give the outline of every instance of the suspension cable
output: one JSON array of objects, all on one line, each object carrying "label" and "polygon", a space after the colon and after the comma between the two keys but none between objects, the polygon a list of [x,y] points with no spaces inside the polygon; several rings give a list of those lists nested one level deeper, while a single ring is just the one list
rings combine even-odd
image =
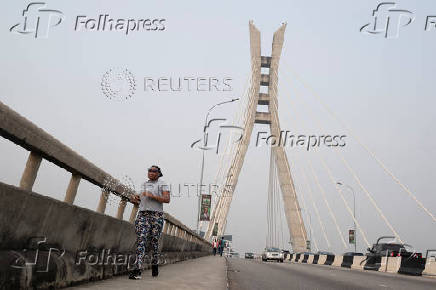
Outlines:
[{"label": "suspension cable", "polygon": [[335,215],[330,206],[330,205],[327,200],[325,191],[323,187],[322,187],[320,183],[317,175],[313,168],[312,163],[310,159],[308,159],[309,166],[311,170],[313,176],[317,185],[320,190],[322,196],[330,215],[333,220],[336,227],[336,229],[346,250],[347,246],[344,238],[342,234],[336,219]]},{"label": "suspension cable", "polygon": [[406,185],[399,180],[394,174],[376,155],[374,151],[373,151],[361,141],[361,140],[354,132],[349,125],[337,116],[330,108],[320,97],[314,89],[304,81],[302,79],[296,72],[290,69],[291,72],[295,77],[307,90],[311,92],[311,95],[315,97],[318,102],[330,115],[334,119],[338,122],[349,131],[350,134],[378,164],[381,166],[385,173],[391,177],[417,204],[425,213],[431,217],[434,222],[436,222],[436,216],[427,209],[424,205],[411,191]]},{"label": "suspension cable", "polygon": [[355,217],[348,203],[344,197],[342,192],[342,188],[339,187],[334,178],[332,174],[331,170],[327,165],[324,159],[321,155],[319,155],[322,164],[326,170],[329,176],[329,178],[339,194],[345,205],[347,210],[355,223],[361,234],[368,248],[370,245],[368,241],[365,233],[360,224]]},{"label": "suspension cable", "polygon": [[[352,170],[349,164],[346,160],[343,154],[340,150],[335,150],[338,155],[348,171],[352,174],[355,179],[359,181],[358,183],[361,188],[366,194],[366,195],[383,220],[392,232],[397,238],[401,243],[402,241],[400,237],[386,217],[378,206],[374,199],[367,189],[364,187],[356,173]],[[314,118],[312,118],[317,124],[319,128],[323,128],[318,121]]]},{"label": "suspension cable", "polygon": [[318,208],[313,198],[313,193],[306,174],[304,169],[303,166],[301,172],[303,173],[304,181],[305,179],[306,188],[308,188],[309,196],[316,214],[323,233],[325,241],[326,241],[329,250],[331,247],[331,245],[329,239],[328,239],[324,224],[322,221]]}]

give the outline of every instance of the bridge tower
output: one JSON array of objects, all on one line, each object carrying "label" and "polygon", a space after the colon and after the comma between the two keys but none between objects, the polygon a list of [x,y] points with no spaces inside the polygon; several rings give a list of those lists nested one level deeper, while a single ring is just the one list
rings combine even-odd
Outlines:
[{"label": "bridge tower", "polygon": [[[278,116],[277,86],[278,82],[278,67],[284,39],[284,32],[287,24],[282,24],[280,28],[274,33],[273,39],[271,56],[261,56],[261,43],[260,32],[250,20],[249,26],[250,38],[251,68],[251,79],[247,112],[242,139],[238,144],[227,174],[224,192],[220,196],[214,209],[206,233],[205,238],[210,239],[215,231],[219,237],[223,235],[225,228],[227,215],[239,175],[250,140],[253,127],[255,123],[264,124],[268,124],[272,135],[279,137],[281,131]],[[295,252],[306,250],[307,235],[300,209],[291,172],[286,153],[283,146],[276,146],[271,148],[271,153],[277,168],[279,182],[282,195],[286,219],[291,239],[291,243],[292,247]],[[266,105],[268,108],[268,112],[257,112],[257,105]],[[261,68],[269,68],[269,73],[262,73]],[[261,86],[266,88],[261,91]]]}]

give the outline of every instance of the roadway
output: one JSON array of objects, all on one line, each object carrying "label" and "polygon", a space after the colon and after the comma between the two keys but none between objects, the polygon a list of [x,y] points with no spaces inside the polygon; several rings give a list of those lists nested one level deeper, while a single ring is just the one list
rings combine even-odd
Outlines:
[{"label": "roadway", "polygon": [[436,279],[432,278],[407,276],[396,274],[383,273],[377,272],[352,270],[344,268],[320,265],[268,262],[263,262],[256,260],[234,259],[228,259],[227,262],[229,290],[260,289],[294,289],[303,290],[321,289],[325,290],[350,289],[356,290],[361,289],[393,289],[398,290],[405,289],[409,290],[436,289]]},{"label": "roadway", "polygon": [[354,290],[365,289],[393,289],[398,290],[405,289],[409,290],[436,289],[436,278],[406,276],[404,275],[367,271],[351,270],[344,268],[320,265],[267,262],[262,262],[258,260],[248,260],[237,258],[228,258],[210,256],[181,262],[160,267],[160,272],[157,278],[151,277],[150,271],[143,271],[142,280],[128,280],[127,276],[121,276],[102,281],[92,282],[74,287],[75,290],[84,289],[120,290],[129,289],[156,289],[223,290],[228,289],[232,290],[283,289],[314,290],[319,289],[325,290],[350,289]]}]

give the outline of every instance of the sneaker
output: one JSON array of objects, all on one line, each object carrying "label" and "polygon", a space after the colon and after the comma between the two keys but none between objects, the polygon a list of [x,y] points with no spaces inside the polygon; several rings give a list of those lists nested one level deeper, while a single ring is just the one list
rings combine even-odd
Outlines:
[{"label": "sneaker", "polygon": [[158,276],[158,265],[156,264],[157,265],[152,265],[152,275],[153,277]]},{"label": "sneaker", "polygon": [[141,271],[139,270],[134,270],[132,271],[131,271],[129,275],[129,279],[136,280],[142,279],[141,278]]}]

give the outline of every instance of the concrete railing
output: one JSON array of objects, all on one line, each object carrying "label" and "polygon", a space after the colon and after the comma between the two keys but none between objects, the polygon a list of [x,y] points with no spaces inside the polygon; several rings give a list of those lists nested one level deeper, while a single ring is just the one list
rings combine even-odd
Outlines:
[{"label": "concrete railing", "polygon": [[[22,189],[32,191],[42,159],[45,159],[65,169],[71,173],[70,181],[65,193],[64,203],[73,204],[76,196],[79,185],[81,179],[84,179],[100,187],[102,191],[96,211],[100,213],[104,213],[109,195],[113,194],[121,197],[117,212],[117,218],[122,219],[124,214],[125,208],[130,196],[134,192],[107,173],[93,164],[77,153],[28,120],[21,116],[4,104],[0,102],[0,135],[10,140],[16,144],[30,151],[26,166],[22,175],[19,186]],[[210,244],[179,221],[168,214],[165,215],[164,233],[173,234],[184,237],[189,240],[204,244]],[[129,218],[130,223],[134,221],[139,207],[135,203]]]},{"label": "concrete railing", "polygon": [[427,257],[427,258],[390,257],[379,257],[378,261],[375,261],[367,256],[353,256],[306,254],[308,255],[298,254],[291,254],[288,260],[293,263],[327,265],[335,267],[339,267],[348,268],[352,270],[362,270],[360,271],[368,270],[391,273],[395,273],[420,276],[436,276],[436,262],[434,258]]},{"label": "concrete railing", "polygon": [[[69,284],[91,279],[97,279],[125,272],[126,268],[122,266],[110,271],[104,268],[88,267],[77,269],[74,257],[79,250],[93,251],[100,249],[110,249],[118,253],[133,253],[136,238],[133,223],[139,207],[134,203],[128,223],[122,219],[130,195],[134,192],[114,178],[8,107],[0,102],[0,135],[5,138],[30,151],[25,168],[18,187],[0,183],[0,203],[2,207],[0,214],[0,224],[2,231],[0,238],[0,249],[1,261],[10,260],[6,268],[10,270],[11,258],[21,258],[29,264],[23,252],[29,247],[29,239],[42,236],[46,239],[45,243],[53,248],[65,250],[65,257],[61,258],[64,267],[60,273],[54,273],[54,278],[47,279],[46,274],[36,275],[34,270],[20,267],[18,283],[28,283],[35,288],[35,281],[46,281],[42,284],[37,284],[38,288],[48,286],[62,287]],[[168,263],[209,254],[212,245],[175,218],[166,213],[160,246]],[[62,202],[32,192],[40,165],[44,159],[70,172],[71,177]],[[82,178],[101,188],[100,201],[95,211],[74,206],[74,201]],[[104,214],[108,198],[112,194],[121,197],[115,219]],[[1,265],[0,283],[18,277],[12,272],[4,272],[5,263]],[[34,277],[29,277],[29,273],[33,273]],[[41,275],[45,277],[41,280]]]},{"label": "concrete railing", "polygon": [[[19,186],[22,189],[31,191],[35,182],[41,162],[45,159],[66,170],[71,173],[70,181],[65,193],[64,201],[73,205],[81,179],[85,179],[95,185],[99,186],[102,190],[99,203],[97,208],[97,212],[104,213],[109,194],[114,194],[121,197],[117,213],[118,218],[122,218],[128,197],[133,193],[129,189],[107,173],[93,164],[49,134],[8,107],[4,104],[0,102],[0,134],[1,136],[30,151],[26,166],[22,175]],[[136,215],[137,207],[134,207],[130,216],[131,223]]]}]

